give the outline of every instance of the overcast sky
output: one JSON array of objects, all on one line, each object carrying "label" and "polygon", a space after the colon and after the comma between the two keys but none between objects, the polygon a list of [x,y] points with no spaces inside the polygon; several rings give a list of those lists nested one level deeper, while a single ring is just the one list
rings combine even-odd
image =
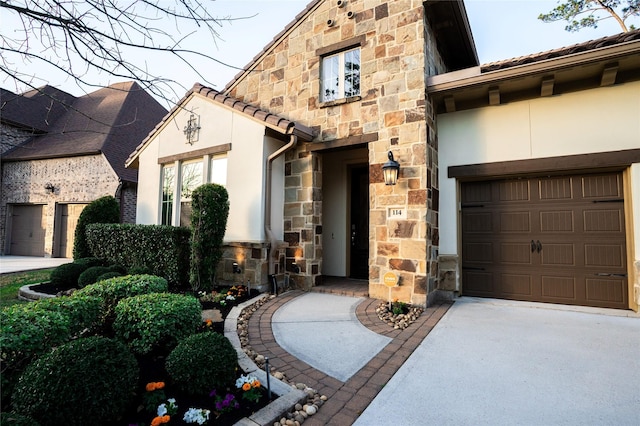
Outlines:
[{"label": "overcast sky", "polygon": [[[548,12],[557,4],[557,0],[464,0],[480,62],[486,63],[553,49],[595,39],[621,32],[619,27],[612,18],[602,22],[597,29],[584,29],[574,34],[564,31],[565,22],[545,23],[537,19],[539,14]],[[190,45],[199,49],[206,48],[214,58],[241,68],[248,63],[289,23],[306,7],[310,0],[218,0],[211,3],[215,10],[210,12],[217,17],[240,17],[257,14],[253,18],[226,23],[218,30],[221,38],[214,46],[208,34],[189,36]],[[165,61],[157,63],[149,62],[148,67],[161,69],[164,76],[177,81],[175,101],[179,99],[196,82],[212,86],[220,91],[239,71],[208,61],[199,61],[191,63],[206,77],[205,81],[185,65]],[[35,74],[34,84],[38,86],[48,83],[77,96],[83,95],[83,91],[71,80],[49,72],[43,73],[26,64],[21,70]],[[106,73],[96,77],[105,86],[119,81]],[[8,90],[20,91],[13,82],[5,78],[0,85]],[[5,13],[0,31],[8,31],[10,21]],[[635,19],[632,23],[640,28],[640,19]]]}]

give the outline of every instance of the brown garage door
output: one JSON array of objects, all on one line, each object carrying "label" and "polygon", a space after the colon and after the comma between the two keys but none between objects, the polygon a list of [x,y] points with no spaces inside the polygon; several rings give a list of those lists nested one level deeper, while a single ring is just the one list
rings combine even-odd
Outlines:
[{"label": "brown garage door", "polygon": [[44,256],[45,238],[44,205],[13,205],[11,209],[11,236],[9,253],[12,255],[35,256]]},{"label": "brown garage door", "polygon": [[463,183],[461,196],[462,216],[462,287],[464,295],[625,309],[628,308],[627,278],[622,177],[619,173],[607,174],[514,179]]}]

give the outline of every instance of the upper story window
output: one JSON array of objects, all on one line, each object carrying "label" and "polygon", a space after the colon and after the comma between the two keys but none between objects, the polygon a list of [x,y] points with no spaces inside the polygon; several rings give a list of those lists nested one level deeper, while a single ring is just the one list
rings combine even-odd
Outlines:
[{"label": "upper story window", "polygon": [[327,102],[360,95],[360,47],[353,49],[344,51],[323,57],[321,65],[321,92],[320,97],[321,102]]}]

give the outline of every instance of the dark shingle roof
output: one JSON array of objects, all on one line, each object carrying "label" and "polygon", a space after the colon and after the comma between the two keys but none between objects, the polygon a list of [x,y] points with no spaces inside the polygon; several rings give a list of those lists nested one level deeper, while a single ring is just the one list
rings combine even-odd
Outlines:
[{"label": "dark shingle roof", "polygon": [[4,89],[0,89],[0,120],[6,124],[39,133],[47,132],[56,121],[69,110],[76,98],[68,93],[47,85],[40,88],[23,93],[19,95]]},{"label": "dark shingle roof", "polygon": [[272,113],[265,111],[253,106],[221,93],[212,88],[196,82],[192,88],[161,121],[155,127],[130,155],[126,162],[127,166],[131,165],[150,140],[152,136],[156,134],[173,115],[176,110],[183,107],[183,105],[192,94],[199,94],[225,106],[264,123],[278,131],[282,134],[294,134],[306,141],[313,140],[313,131],[309,128]]},{"label": "dark shingle roof", "polygon": [[124,168],[124,162],[128,156],[155,125],[168,111],[135,82],[126,82],[111,85],[76,99],[63,115],[48,128],[46,134],[35,137],[4,155],[1,161],[20,161],[78,156],[103,153],[119,177],[126,181],[137,181],[137,171]]},{"label": "dark shingle roof", "polygon": [[527,64],[533,63],[584,52],[600,48],[638,40],[640,40],[640,29],[601,38],[573,45],[542,52],[485,64],[481,65],[481,73],[490,72]]}]

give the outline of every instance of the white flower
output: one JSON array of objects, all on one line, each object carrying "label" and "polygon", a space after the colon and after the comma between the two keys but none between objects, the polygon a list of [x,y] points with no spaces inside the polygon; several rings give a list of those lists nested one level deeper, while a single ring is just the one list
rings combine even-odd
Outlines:
[{"label": "white flower", "polygon": [[166,404],[163,403],[158,406],[157,413],[158,416],[163,416],[167,414],[167,411]]},{"label": "white flower", "polygon": [[205,409],[188,408],[190,409],[184,414],[183,420],[187,423],[197,423],[201,425],[205,424],[209,419],[210,411]]},{"label": "white flower", "polygon": [[257,378],[253,376],[249,376],[242,375],[237,379],[235,384],[237,388],[242,388],[243,384],[246,383],[253,384],[253,382],[257,380]]},{"label": "white flower", "polygon": [[227,295],[226,298],[226,300],[234,301],[235,299],[236,298],[232,295]]}]

